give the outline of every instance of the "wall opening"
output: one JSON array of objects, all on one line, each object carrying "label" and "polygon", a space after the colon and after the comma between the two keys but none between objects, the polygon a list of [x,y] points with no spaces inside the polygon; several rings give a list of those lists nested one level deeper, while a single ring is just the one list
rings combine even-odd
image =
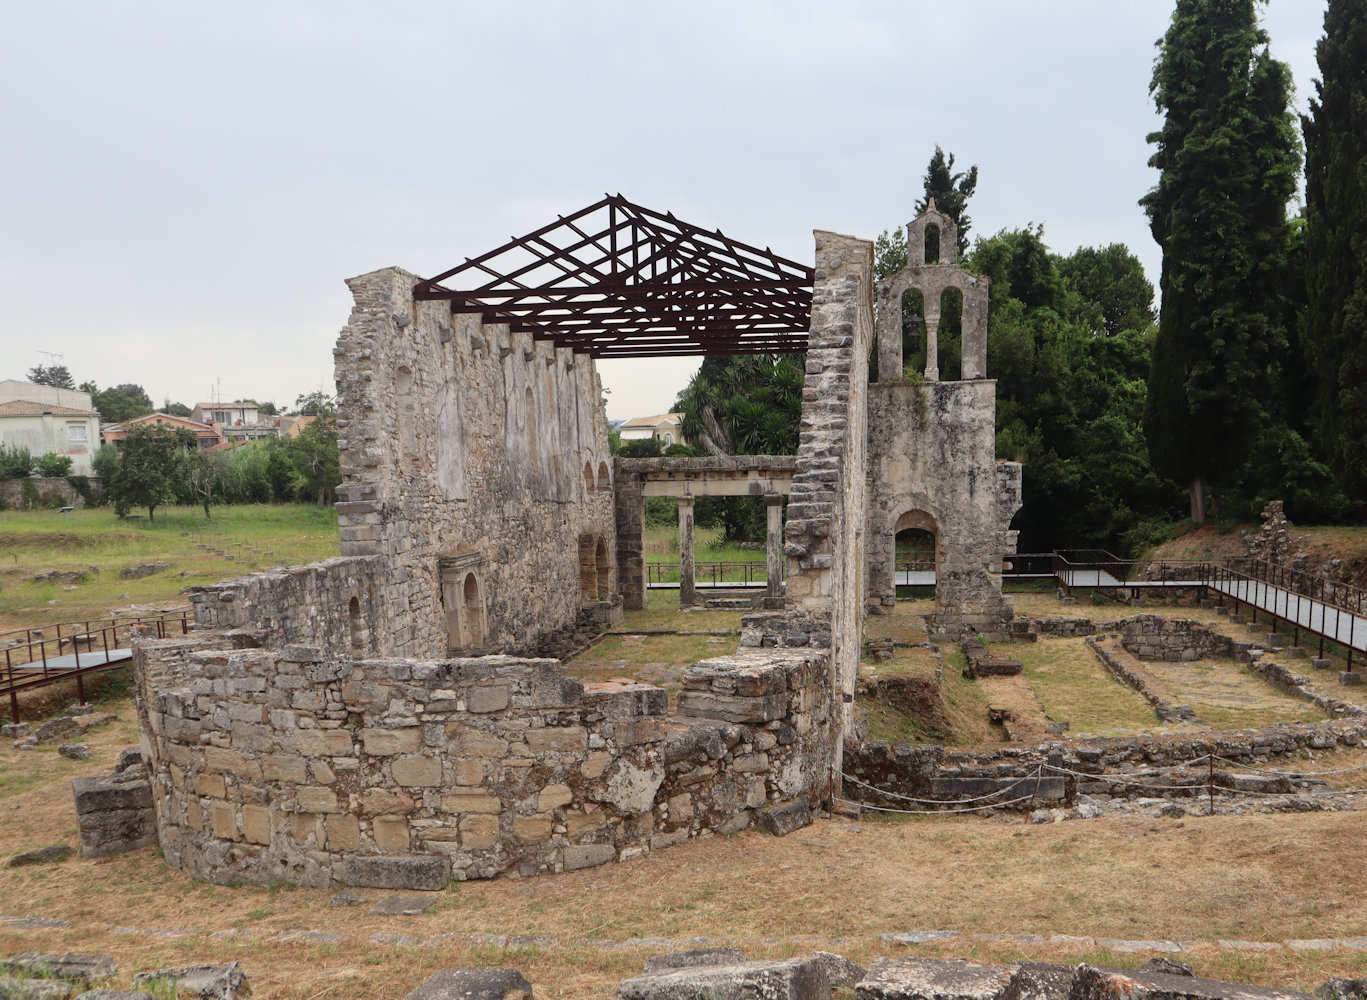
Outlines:
[{"label": "wall opening", "polygon": [[605,462],[600,462],[598,468],[597,485],[599,490],[606,490],[610,489],[610,476],[608,464]]},{"label": "wall opening", "polygon": [[940,381],[959,381],[962,376],[962,336],[963,292],[957,288],[951,287],[943,290],[941,294],[940,317],[938,329],[938,352]]},{"label": "wall opening", "polygon": [[933,518],[926,512],[917,510],[904,513],[896,522],[893,541],[895,584],[899,589],[905,587],[934,587],[938,568],[937,529]]},{"label": "wall opening", "polygon": [[483,608],[479,583],[475,574],[471,572],[466,575],[462,588],[462,607],[465,644],[466,648],[476,648],[484,645]]},{"label": "wall opening", "polygon": [[595,482],[594,475],[591,463],[586,462],[583,472],[584,481],[586,493],[592,493],[595,489]]},{"label": "wall opening", "polygon": [[941,260],[940,250],[941,246],[941,231],[938,225],[932,223],[927,225],[924,231],[924,260],[927,265],[938,264]]},{"label": "wall opening", "polygon": [[595,542],[594,536],[590,533],[584,533],[579,536],[578,543],[578,552],[581,600],[587,602],[596,600],[598,587]]},{"label": "wall opening", "polygon": [[600,537],[597,541],[595,562],[596,576],[596,595],[598,600],[602,601],[609,600],[611,595],[611,570],[606,542]]},{"label": "wall opening", "polygon": [[926,366],[926,340],[924,295],[920,290],[913,288],[903,293],[901,301],[901,324],[903,371],[923,374]]},{"label": "wall opening", "polygon": [[367,631],[361,610],[359,599],[354,596],[349,600],[348,611],[350,656],[355,660],[364,657],[368,640]]}]

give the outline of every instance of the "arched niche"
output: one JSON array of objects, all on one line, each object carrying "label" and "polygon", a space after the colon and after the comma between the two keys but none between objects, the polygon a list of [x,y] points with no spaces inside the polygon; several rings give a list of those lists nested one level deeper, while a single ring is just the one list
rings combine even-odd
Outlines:
[{"label": "arched niche", "polygon": [[932,579],[925,574],[938,572],[938,541],[939,529],[934,517],[924,510],[914,509],[903,513],[894,524],[891,542],[894,560],[894,578],[898,585],[933,585]]},{"label": "arched niche", "polygon": [[595,556],[596,586],[596,598],[601,601],[609,600],[611,593],[611,565],[605,540],[600,537],[596,539]]}]

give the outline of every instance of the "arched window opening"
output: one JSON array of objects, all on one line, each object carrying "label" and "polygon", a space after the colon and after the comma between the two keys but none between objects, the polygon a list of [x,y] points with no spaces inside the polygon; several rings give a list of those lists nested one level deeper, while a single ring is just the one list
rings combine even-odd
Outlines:
[{"label": "arched window opening", "polygon": [[606,490],[610,488],[610,478],[609,467],[606,462],[600,462],[598,467],[597,486],[599,490]]},{"label": "arched window opening", "polygon": [[924,236],[924,259],[927,265],[941,263],[941,233],[940,228],[937,224],[931,223],[925,227]]},{"label": "arched window opening", "polygon": [[471,572],[466,575],[462,589],[463,634],[466,648],[478,647],[484,645],[483,610],[479,583],[475,574]]},{"label": "arched window opening", "polygon": [[361,610],[359,599],[353,595],[349,601],[348,614],[350,654],[353,659],[364,656],[368,642],[368,636]]},{"label": "arched window opening", "polygon": [[959,381],[962,377],[962,336],[963,292],[957,288],[951,287],[943,290],[941,294],[940,317],[938,328],[938,363],[941,381]]},{"label": "arched window opening", "polygon": [[595,488],[595,482],[594,475],[591,463],[586,462],[583,472],[586,493],[592,493]]},{"label": "arched window opening", "polygon": [[920,290],[913,288],[903,293],[901,300],[901,317],[903,372],[912,376],[913,381],[917,380],[924,372],[926,365],[926,344],[924,295]]},{"label": "arched window opening", "polygon": [[596,581],[596,595],[598,600],[603,601],[609,600],[611,595],[611,568],[605,540],[598,538],[595,557]]}]

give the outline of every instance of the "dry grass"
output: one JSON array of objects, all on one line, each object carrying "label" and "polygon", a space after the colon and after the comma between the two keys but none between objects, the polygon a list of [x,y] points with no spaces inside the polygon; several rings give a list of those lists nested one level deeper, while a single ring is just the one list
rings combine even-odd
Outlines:
[{"label": "dry grass", "polygon": [[[399,998],[435,968],[500,963],[523,969],[544,997],[607,996],[657,948],[607,949],[583,943],[656,936],[737,942],[755,958],[830,947],[858,961],[908,950],[879,940],[879,933],[940,927],[981,934],[1065,934],[1204,942],[1184,956],[1207,975],[1309,988],[1331,975],[1365,975],[1362,954],[1278,952],[1254,958],[1214,946],[1215,939],[1270,940],[1345,936],[1367,926],[1367,899],[1344,874],[1363,870],[1367,855],[1359,813],[1196,817],[1162,821],[1131,817],[1035,826],[1015,817],[852,822],[824,820],[783,840],[756,833],[708,838],[626,863],[567,875],[458,884],[447,890],[432,913],[416,917],[375,917],[363,908],[331,910],[326,890],[211,886],[170,870],[152,849],[96,862],[76,860],[44,868],[0,869],[0,911],[71,920],[71,928],[25,932],[0,929],[0,951],[108,951],[120,959],[122,984],[135,970],[204,961],[241,960],[258,996],[300,1000],[321,996]],[[87,763],[62,762],[51,749],[26,753],[0,749],[0,764],[17,765],[34,776],[24,787],[0,787],[0,856],[54,841],[75,842],[68,778],[105,771],[132,726],[122,723],[92,737],[100,756]],[[914,949],[919,954],[964,955],[976,959],[1113,960],[1132,965],[1146,956],[1110,956],[1081,944],[1027,945],[960,940]],[[455,940],[424,947],[370,944],[376,932],[429,939],[441,934],[512,934],[556,939],[557,943],[513,948]],[[279,937],[300,928],[345,935],[342,943],[322,945]],[[119,933],[117,927],[184,931],[184,937]],[[1353,755],[1328,755],[1320,763],[1341,765]],[[237,931],[250,936],[210,937],[219,931]]]},{"label": "dry grass", "polygon": [[1001,650],[1023,662],[1026,677],[1051,719],[1069,722],[1069,735],[1114,735],[1149,731],[1156,728],[1157,720],[1152,710],[1140,696],[1115,680],[1081,639],[1041,637],[1038,642],[1014,645]]}]

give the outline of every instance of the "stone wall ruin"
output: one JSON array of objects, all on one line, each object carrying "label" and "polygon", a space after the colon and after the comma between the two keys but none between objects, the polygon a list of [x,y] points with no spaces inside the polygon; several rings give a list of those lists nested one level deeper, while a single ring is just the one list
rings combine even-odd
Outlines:
[{"label": "stone wall ruin", "polygon": [[[920,404],[906,384],[869,380],[866,364],[876,345],[872,242],[818,230],[799,447],[795,459],[669,460],[655,467],[610,459],[601,388],[591,358],[432,300],[414,301],[417,276],[393,267],[349,280],[356,304],[335,348],[339,416],[341,557],[191,589],[197,630],[176,640],[143,640],[134,654],[140,720],[161,847],[171,865],[211,880],[436,888],[453,879],[572,870],[756,823],[780,833],[804,824],[832,790],[851,717],[866,597],[885,573],[892,526],[911,507],[932,520],[941,544],[938,625],[943,631],[993,631],[1011,617],[997,580],[1019,494],[1019,466],[996,464],[992,451],[994,387],[985,375],[985,328],[966,333],[965,382],[927,384]],[[566,676],[558,659],[590,632],[645,603],[639,504],[649,490],[683,491],[700,475],[721,492],[761,493],[769,499],[770,567],[778,568],[781,497],[789,496],[781,553],[785,592],[770,588],[770,613],[746,616],[739,651],[688,667],[672,716],[664,689],[626,681],[587,684]],[[986,281],[913,255],[913,266],[893,281],[959,281],[975,316]]]}]

